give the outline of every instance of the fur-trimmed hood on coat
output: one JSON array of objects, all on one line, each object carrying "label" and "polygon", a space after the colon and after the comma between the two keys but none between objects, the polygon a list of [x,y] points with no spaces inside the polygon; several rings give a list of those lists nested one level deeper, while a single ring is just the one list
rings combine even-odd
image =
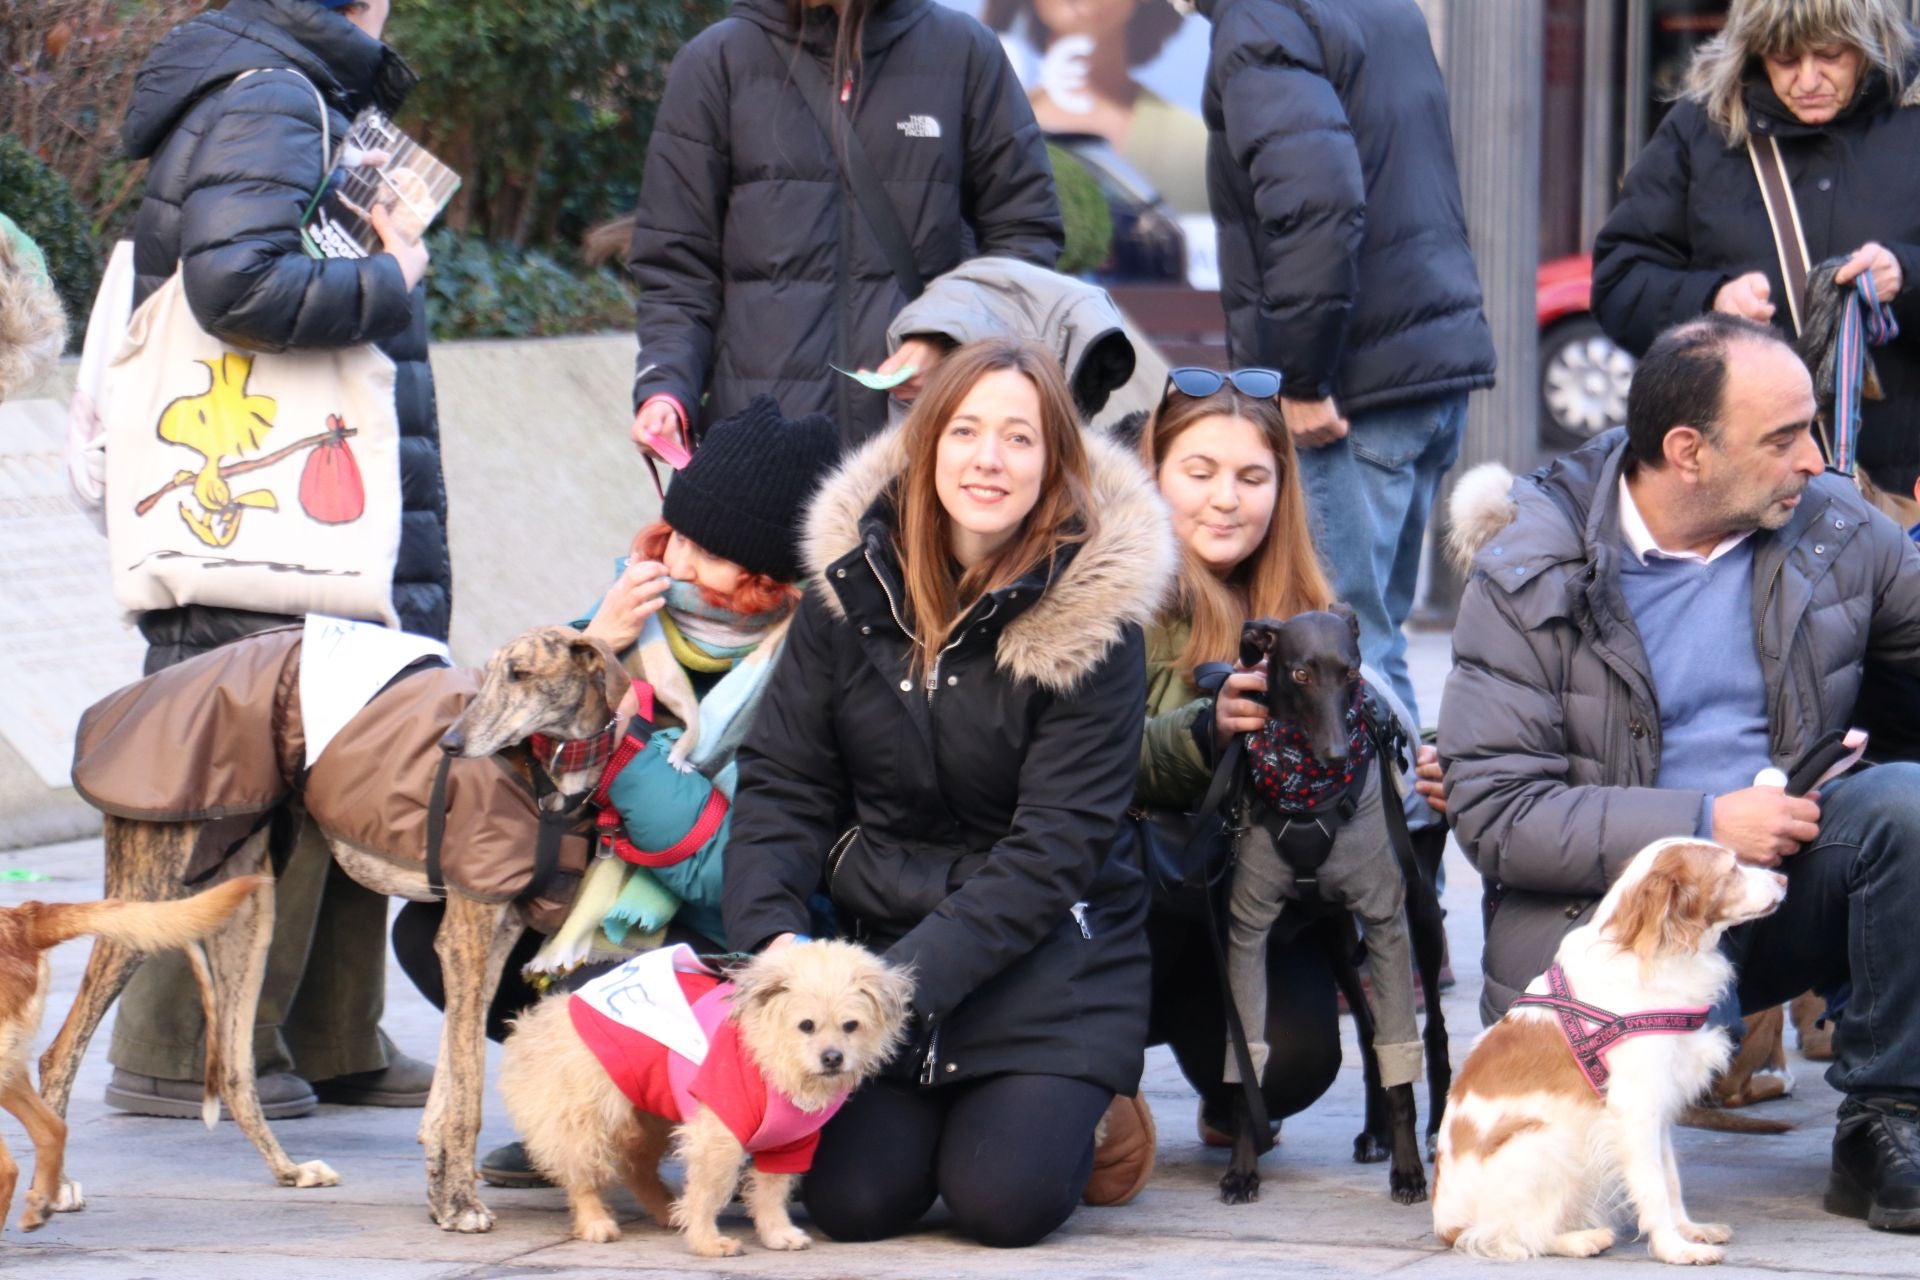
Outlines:
[{"label": "fur-trimmed hood on coat", "polygon": [[[1167,511],[1144,467],[1135,457],[1105,437],[1090,431],[1082,433],[1090,464],[1090,498],[1096,521],[1093,533],[1046,586],[1043,597],[1005,627],[997,642],[996,668],[1057,692],[1068,690],[1098,665],[1129,625],[1150,626],[1173,587],[1178,565],[1178,550]],[[847,616],[828,570],[865,544],[865,527],[877,503],[905,466],[901,430],[895,427],[862,446],[826,481],[807,515],[802,552],[814,590],[837,619]]]}]

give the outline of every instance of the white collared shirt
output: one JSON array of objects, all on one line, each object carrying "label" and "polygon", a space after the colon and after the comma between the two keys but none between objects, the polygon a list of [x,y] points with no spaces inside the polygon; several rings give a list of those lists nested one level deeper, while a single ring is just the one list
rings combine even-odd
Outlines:
[{"label": "white collared shirt", "polygon": [[1752,535],[1753,529],[1729,536],[1721,541],[1705,556],[1693,551],[1668,551],[1656,543],[1632,495],[1626,476],[1622,475],[1618,483],[1621,530],[1630,550],[1642,565],[1655,558],[1709,564],[1731,551]]}]

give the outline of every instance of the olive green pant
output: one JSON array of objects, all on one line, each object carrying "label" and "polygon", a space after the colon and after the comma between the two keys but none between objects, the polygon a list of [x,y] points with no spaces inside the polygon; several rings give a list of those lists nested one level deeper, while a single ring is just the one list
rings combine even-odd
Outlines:
[{"label": "olive green pant", "polygon": [[[384,1010],[385,955],[388,899],[354,882],[334,862],[324,837],[302,815],[296,837],[291,815],[273,829],[274,921],[254,1032],[255,1072],[261,1077],[291,1070],[312,1082],[387,1067],[395,1050],[378,1027]],[[198,990],[184,955],[176,951],[150,956],[135,973],[120,1000],[108,1058],[115,1067],[141,1075],[173,1080],[199,1080],[203,1076],[204,1020]]]}]

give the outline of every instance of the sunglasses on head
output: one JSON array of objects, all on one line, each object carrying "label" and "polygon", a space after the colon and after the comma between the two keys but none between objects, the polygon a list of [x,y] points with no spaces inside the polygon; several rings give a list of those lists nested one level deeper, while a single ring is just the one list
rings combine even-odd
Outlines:
[{"label": "sunglasses on head", "polygon": [[1170,370],[1168,377],[1169,387],[1191,398],[1203,398],[1214,394],[1229,382],[1237,391],[1254,399],[1268,399],[1278,396],[1283,379],[1278,371],[1260,367],[1250,367],[1224,372],[1202,367],[1181,367]]}]

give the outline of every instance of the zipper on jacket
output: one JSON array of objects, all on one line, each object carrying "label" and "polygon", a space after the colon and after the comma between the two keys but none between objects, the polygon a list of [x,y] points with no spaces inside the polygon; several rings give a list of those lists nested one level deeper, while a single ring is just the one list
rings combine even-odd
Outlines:
[{"label": "zipper on jacket", "polygon": [[[953,639],[948,642],[937,655],[924,681],[925,693],[931,706],[938,684],[940,666],[946,654],[952,651],[963,639],[965,627],[957,629]],[[997,599],[990,596],[987,611],[976,620],[966,625],[977,625],[991,618],[997,608]]]},{"label": "zipper on jacket", "polygon": [[[1779,705],[1784,699],[1784,680],[1766,682],[1766,699],[1769,723],[1769,738],[1775,755],[1785,755],[1787,734],[1783,715],[1779,714]],[[1786,561],[1792,549],[1787,547],[1773,568],[1761,597],[1759,610],[1760,622],[1755,635],[1756,655],[1760,657],[1764,674],[1765,665],[1764,644],[1765,620],[1771,609],[1775,591],[1783,574]],[[1784,673],[1792,669],[1793,636],[1784,636],[1783,647],[1778,660]]]},{"label": "zipper on jacket", "polygon": [[826,883],[830,890],[839,866],[859,834],[860,827],[855,825],[842,834],[830,851],[826,871]]},{"label": "zipper on jacket", "polygon": [[1092,940],[1093,936],[1088,922],[1087,913],[1089,905],[1085,900],[1072,905],[1070,913],[1078,927],[1083,939]]},{"label": "zipper on jacket", "polygon": [[873,573],[889,605],[889,611],[897,626],[911,643],[914,639],[913,635],[901,618],[892,591],[888,585],[886,576],[874,558],[870,547],[863,545],[863,557]]},{"label": "zipper on jacket", "polygon": [[931,1087],[935,1082],[939,1040],[941,1027],[934,1025],[926,1054],[923,1060],[919,1077],[919,1084],[923,1087]]}]

